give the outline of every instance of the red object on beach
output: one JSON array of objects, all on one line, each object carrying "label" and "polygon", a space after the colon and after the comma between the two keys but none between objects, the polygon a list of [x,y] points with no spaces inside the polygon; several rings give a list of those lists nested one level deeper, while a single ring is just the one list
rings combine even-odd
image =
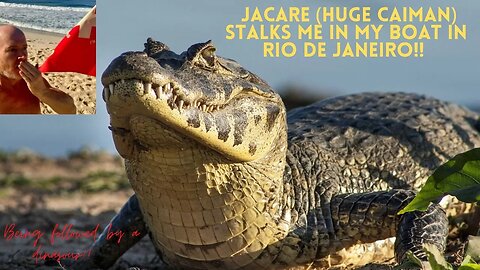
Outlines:
[{"label": "red object on beach", "polygon": [[72,28],[66,36],[62,39],[53,52],[39,68],[40,72],[76,72],[92,76],[96,76],[96,5],[77,25]]}]

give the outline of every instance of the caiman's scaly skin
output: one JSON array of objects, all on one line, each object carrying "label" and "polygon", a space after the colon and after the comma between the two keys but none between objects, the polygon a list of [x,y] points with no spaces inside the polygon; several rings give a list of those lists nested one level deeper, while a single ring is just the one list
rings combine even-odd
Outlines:
[{"label": "caiman's scaly skin", "polygon": [[[480,146],[480,135],[473,127],[479,116],[462,107],[414,94],[369,93],[334,98],[292,111],[287,116],[281,99],[265,82],[233,61],[215,55],[213,45],[209,42],[194,45],[178,56],[162,43],[148,39],[144,52],[124,53],[112,62],[103,75],[104,96],[111,119],[111,128],[116,147],[125,160],[127,174],[136,193],[113,221],[111,230],[119,229],[149,233],[163,261],[174,269],[276,269],[297,266],[306,266],[343,248],[357,244],[397,236],[395,245],[396,259],[402,261],[408,249],[422,257],[421,244],[429,242],[444,250],[447,227],[444,211],[437,205],[432,205],[425,213],[395,214],[415,196],[412,190],[422,185],[433,169],[458,153]],[[91,261],[101,267],[108,267],[140,237],[123,239],[120,246],[103,236],[93,246]]]}]

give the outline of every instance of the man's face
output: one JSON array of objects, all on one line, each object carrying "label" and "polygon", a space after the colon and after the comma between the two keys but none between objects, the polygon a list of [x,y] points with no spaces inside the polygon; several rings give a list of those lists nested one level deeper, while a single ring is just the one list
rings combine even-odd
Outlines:
[{"label": "man's face", "polygon": [[21,61],[25,61],[28,59],[26,38],[22,32],[17,30],[16,31],[8,28],[0,27],[0,75],[13,80],[19,80],[22,78],[19,73],[19,69],[18,66]]}]

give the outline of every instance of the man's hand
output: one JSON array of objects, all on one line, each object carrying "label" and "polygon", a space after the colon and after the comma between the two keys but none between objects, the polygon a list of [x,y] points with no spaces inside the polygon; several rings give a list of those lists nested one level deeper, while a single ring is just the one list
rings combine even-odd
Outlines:
[{"label": "man's hand", "polygon": [[37,68],[27,61],[22,61],[19,65],[20,73],[19,73],[26,83],[31,92],[36,96],[40,98],[43,95],[48,91],[48,87],[45,83],[40,71]]},{"label": "man's hand", "polygon": [[76,109],[73,98],[69,95],[62,91],[58,89],[51,87],[47,81],[43,77],[40,71],[34,66],[25,59],[20,59],[19,57],[20,63],[18,66],[20,75],[26,83],[29,90],[42,102],[48,105],[56,112],[60,114],[76,114]]}]

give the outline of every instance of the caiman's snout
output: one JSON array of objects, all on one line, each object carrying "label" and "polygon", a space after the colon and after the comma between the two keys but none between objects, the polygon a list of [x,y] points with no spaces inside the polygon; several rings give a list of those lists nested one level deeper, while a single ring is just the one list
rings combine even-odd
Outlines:
[{"label": "caiman's snout", "polygon": [[156,61],[152,58],[148,57],[145,52],[126,52],[121,55],[113,60],[107,68],[102,75],[102,83],[104,87],[108,87],[112,83],[116,81],[121,80],[136,79],[144,81],[152,82],[154,77],[159,76],[157,75],[165,72]]},{"label": "caiman's snout", "polygon": [[[126,81],[135,81],[143,84],[143,93],[138,93],[139,95],[150,94],[156,98],[166,98],[161,95],[171,92],[174,86],[168,72],[164,69],[152,58],[147,55],[147,53],[143,52],[131,52],[127,52],[114,59],[104,72],[102,76],[102,83],[104,87],[102,97],[105,102],[109,102],[112,95],[117,94],[118,85],[125,84]],[[133,92],[126,91],[123,95],[131,96]]]}]

